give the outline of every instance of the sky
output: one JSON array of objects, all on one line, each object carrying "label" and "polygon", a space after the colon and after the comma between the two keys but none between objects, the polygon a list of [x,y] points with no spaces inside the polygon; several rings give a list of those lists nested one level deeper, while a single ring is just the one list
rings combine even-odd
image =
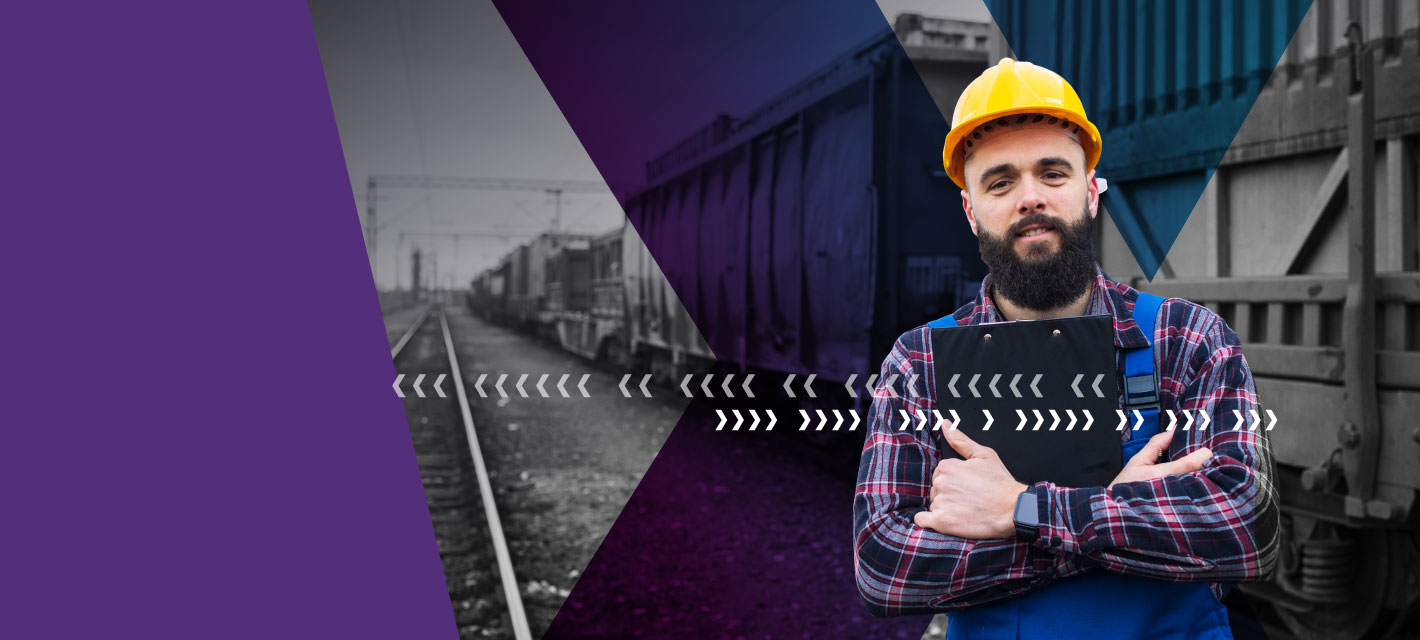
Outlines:
[{"label": "sky", "polygon": [[[456,176],[604,182],[492,3],[485,0],[312,0],[309,5],[337,124],[361,224],[366,225],[366,186],[369,175]],[[377,200],[377,243],[372,268],[378,288],[409,287],[409,255],[416,247],[437,261],[441,286],[460,286],[513,249],[549,227],[555,210],[551,196],[539,193],[413,189],[382,189]],[[603,194],[568,194],[562,198],[563,229],[591,233],[618,228],[625,217],[609,190]],[[672,96],[681,108],[703,109],[706,124],[717,113],[743,114],[784,88],[776,85],[748,91],[739,104],[725,104],[670,73],[663,88],[649,88]],[[889,23],[901,11],[987,22],[990,15],[980,1],[878,0]],[[776,77],[806,77],[835,52],[817,52],[791,47],[761,58],[761,64],[776,65]],[[747,26],[746,42],[771,41],[765,35],[786,34],[783,42],[814,17],[769,10],[760,22]],[[669,147],[690,131],[654,131],[638,142],[651,153]],[[881,24],[867,24],[861,34],[843,34],[824,41],[853,42],[873,36]],[[709,50],[705,65],[714,66],[715,50]]]}]

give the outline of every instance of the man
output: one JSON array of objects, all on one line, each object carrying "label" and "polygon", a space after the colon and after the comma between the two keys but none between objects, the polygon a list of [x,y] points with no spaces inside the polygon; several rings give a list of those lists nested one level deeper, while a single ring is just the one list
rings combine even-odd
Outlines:
[{"label": "man", "polygon": [[[1262,579],[1274,565],[1278,516],[1265,443],[1256,431],[1230,429],[1234,410],[1245,416],[1257,405],[1253,381],[1235,334],[1210,310],[1181,299],[1160,300],[1108,279],[1093,258],[1090,229],[1099,209],[1099,186],[1094,173],[1102,142],[1073,89],[1057,73],[1006,58],[967,87],[959,100],[943,154],[947,173],[961,189],[962,205],[990,271],[976,300],[943,319],[947,326],[1099,314],[1111,315],[1122,408],[1127,408],[1123,381],[1128,352],[1151,352],[1160,408],[1208,413],[1213,427],[1160,432],[1146,442],[1129,428],[1120,433],[1126,453],[1145,444],[1108,486],[1064,487],[1045,481],[1030,487],[1013,479],[996,452],[949,428],[945,441],[965,459],[941,459],[929,430],[899,429],[899,411],[931,413],[943,381],[933,380],[933,355],[929,325],[903,333],[882,366],[881,379],[925,379],[926,393],[875,393],[854,503],[856,578],[864,603],[876,616],[949,613],[948,637],[1176,637],[1229,638],[1227,612],[1220,602],[1227,583]],[[1158,312],[1136,320],[1136,308],[1147,310],[1152,297]]]}]

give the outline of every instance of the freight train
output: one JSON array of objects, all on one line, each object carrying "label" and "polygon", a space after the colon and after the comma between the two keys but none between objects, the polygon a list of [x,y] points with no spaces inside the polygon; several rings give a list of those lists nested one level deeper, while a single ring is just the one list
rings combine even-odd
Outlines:
[{"label": "freight train", "polygon": [[[974,296],[985,271],[955,190],[936,162],[947,126],[918,75],[949,91],[959,92],[986,67],[991,55],[984,25],[946,21],[963,37],[911,48],[931,56],[912,61],[890,31],[869,40],[744,117],[720,117],[647,164],[647,186],[622,198],[628,221],[622,228],[593,238],[546,233],[474,279],[468,302],[478,313],[549,336],[574,353],[652,372],[658,380],[678,384],[684,373],[703,370],[716,361],[747,371],[812,374],[825,381],[868,377],[901,331],[947,313]],[[571,276],[574,264],[589,270],[589,277]],[[702,334],[692,317],[714,328]]]}]

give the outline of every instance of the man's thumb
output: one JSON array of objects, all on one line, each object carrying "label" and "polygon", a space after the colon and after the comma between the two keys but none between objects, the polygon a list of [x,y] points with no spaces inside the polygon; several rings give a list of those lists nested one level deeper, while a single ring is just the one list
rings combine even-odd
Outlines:
[{"label": "man's thumb", "polygon": [[1128,461],[1127,466],[1153,465],[1158,461],[1161,452],[1167,450],[1173,436],[1173,430],[1165,430],[1150,438],[1149,442]]},{"label": "man's thumb", "polygon": [[920,527],[940,531],[940,527],[936,514],[929,510],[918,512],[914,517],[914,523]]}]

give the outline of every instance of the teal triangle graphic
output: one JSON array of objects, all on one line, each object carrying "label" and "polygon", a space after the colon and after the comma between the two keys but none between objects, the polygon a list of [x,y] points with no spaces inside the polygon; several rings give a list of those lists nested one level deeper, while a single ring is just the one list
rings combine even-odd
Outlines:
[{"label": "teal triangle graphic", "polygon": [[1016,57],[1059,72],[1079,93],[1089,118],[1101,131],[1104,146],[1097,175],[1109,181],[1102,201],[1147,278],[1153,279],[1311,4],[1311,0],[1231,0],[1079,1],[985,0],[988,8]]}]

